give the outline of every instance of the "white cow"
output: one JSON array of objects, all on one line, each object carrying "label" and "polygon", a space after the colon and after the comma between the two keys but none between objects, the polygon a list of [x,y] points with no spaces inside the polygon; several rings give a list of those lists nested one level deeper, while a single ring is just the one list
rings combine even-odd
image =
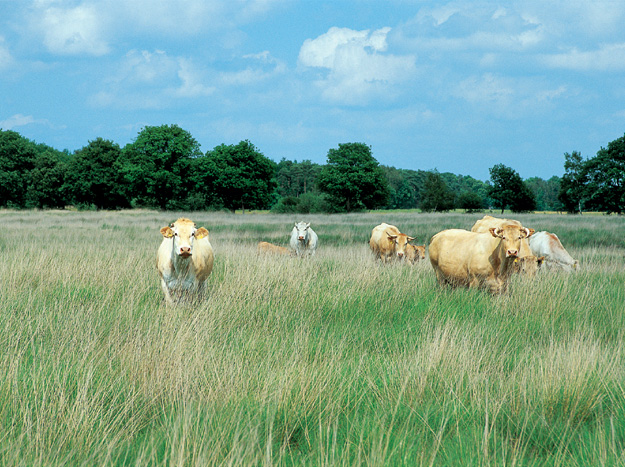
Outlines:
[{"label": "white cow", "polygon": [[298,257],[301,257],[307,255],[313,256],[316,251],[318,240],[317,234],[310,227],[310,223],[302,222],[295,223],[295,225],[292,230],[290,240],[290,246]]},{"label": "white cow", "polygon": [[187,296],[191,293],[196,293],[202,290],[205,281],[212,271],[214,259],[214,253],[208,237],[208,231],[203,227],[197,229],[194,222],[185,218],[179,218],[176,222],[160,229],[163,239],[157,254],[157,267],[161,281],[161,286],[168,304],[173,304],[172,293],[180,297]]},{"label": "white cow", "polygon": [[543,231],[539,231],[529,238],[529,246],[535,256],[544,256],[544,265],[551,268],[558,269],[562,269],[569,272],[578,269],[578,260],[574,260],[562,245],[556,234]]}]

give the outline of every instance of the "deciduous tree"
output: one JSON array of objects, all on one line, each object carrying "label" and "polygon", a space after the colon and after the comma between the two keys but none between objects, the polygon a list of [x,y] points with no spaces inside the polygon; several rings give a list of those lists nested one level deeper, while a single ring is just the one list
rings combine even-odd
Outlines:
[{"label": "deciduous tree", "polygon": [[536,206],[536,202],[533,194],[515,170],[502,164],[498,164],[489,169],[491,178],[491,186],[489,190],[489,196],[493,201],[495,207],[501,209],[502,215],[507,207],[514,212],[526,212],[535,210]]},{"label": "deciduous tree", "polygon": [[389,193],[388,182],[376,159],[372,156],[370,146],[363,143],[344,143],[337,148],[329,149],[327,156],[327,164],[322,168],[317,180],[318,188],[328,195],[334,210],[338,212],[346,212],[377,208],[385,205],[388,199]]}]

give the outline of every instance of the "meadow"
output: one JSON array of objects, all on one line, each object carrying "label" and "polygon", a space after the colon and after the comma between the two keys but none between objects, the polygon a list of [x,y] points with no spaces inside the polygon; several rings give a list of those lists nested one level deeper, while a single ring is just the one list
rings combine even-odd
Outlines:
[{"label": "meadow", "polygon": [[[372,258],[367,243],[372,227],[385,220],[422,243],[444,228],[469,228],[481,214],[425,214],[410,212],[299,216],[266,214],[136,212],[0,211],[0,429],[0,466],[118,465],[151,466],[265,465],[560,466],[625,465],[625,218],[612,216],[573,216],[540,214],[516,216],[525,226],[556,232],[572,256],[580,261],[580,270],[572,274],[542,271],[535,279],[513,276],[508,294],[496,297],[479,290],[439,288],[429,263],[380,265]],[[216,259],[205,297],[196,303],[166,307],[155,267],[160,228],[183,215],[208,228]],[[311,259],[257,255],[256,244],[262,240],[286,246],[294,221],[308,220],[319,236],[319,252]]]}]

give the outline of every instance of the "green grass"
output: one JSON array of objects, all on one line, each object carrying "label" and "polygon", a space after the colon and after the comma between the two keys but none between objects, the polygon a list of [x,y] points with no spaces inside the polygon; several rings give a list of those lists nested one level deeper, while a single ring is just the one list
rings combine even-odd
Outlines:
[{"label": "green grass", "polygon": [[[514,276],[508,294],[497,298],[476,290],[438,288],[429,261],[416,265],[376,263],[367,249],[371,228],[386,220],[423,243],[443,228],[468,228],[482,215],[399,213],[295,216],[270,214],[183,213],[207,228],[217,257],[204,299],[193,305],[166,308],[158,282],[155,261],[162,226],[184,214],[129,210],[115,213],[1,211],[0,327],[0,465],[533,465],[625,465],[625,253],[623,219],[612,216],[525,215],[519,218],[525,226],[556,232],[581,267],[577,274],[542,274],[534,280]],[[317,256],[307,260],[256,255],[256,242],[263,240],[286,245],[294,221],[308,220],[321,239]]]}]

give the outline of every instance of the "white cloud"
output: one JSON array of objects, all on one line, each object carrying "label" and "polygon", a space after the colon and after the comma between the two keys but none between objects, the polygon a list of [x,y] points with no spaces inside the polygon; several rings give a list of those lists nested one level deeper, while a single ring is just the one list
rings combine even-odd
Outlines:
[{"label": "white cloud", "polygon": [[197,67],[192,60],[182,57],[172,57],[162,50],[148,51],[131,50],[126,55],[116,71],[106,78],[103,89],[93,94],[89,101],[93,105],[99,107],[108,107],[154,109],[160,109],[169,107],[178,99],[198,98],[210,95],[216,91],[214,87],[205,83],[210,82],[207,73]]},{"label": "white cloud", "polygon": [[45,119],[36,119],[31,115],[15,114],[10,117],[4,120],[0,121],[0,128],[7,130],[11,130],[15,128],[21,127],[33,124],[43,125],[47,127],[55,129],[60,128],[64,128],[64,126],[52,125],[49,120]]},{"label": "white cloud", "polygon": [[220,82],[226,85],[251,85],[265,81],[286,72],[287,68],[285,63],[275,58],[267,51],[258,53],[245,55],[242,57],[248,64],[245,69],[233,72],[223,72],[219,74]]},{"label": "white cloud", "polygon": [[515,119],[523,117],[534,112],[539,108],[550,105],[553,101],[568,95],[569,91],[566,86],[562,85],[553,88],[542,81],[530,78],[516,78],[503,76],[491,73],[486,73],[479,76],[472,76],[460,82],[452,92],[455,96],[463,99],[488,113],[494,114],[504,118]]},{"label": "white cloud", "polygon": [[4,37],[0,36],[0,70],[7,69],[14,64],[14,60],[9,49],[5,44],[5,40]]},{"label": "white cloud", "polygon": [[327,77],[316,82],[322,89],[322,95],[329,100],[351,104],[359,103],[376,95],[391,96],[394,85],[415,76],[415,57],[384,54],[388,47],[386,38],[391,28],[384,28],[371,32],[369,30],[357,31],[345,28],[333,27],[326,33],[314,39],[307,39],[301,47],[298,60],[300,67],[321,68],[329,70]]},{"label": "white cloud", "polygon": [[617,44],[602,44],[598,49],[589,51],[580,51],[576,48],[564,53],[563,53],[542,56],[543,63],[550,67],[580,71],[621,71],[625,70],[625,43]]},{"label": "white cloud", "polygon": [[72,55],[83,54],[99,56],[109,53],[109,45],[103,36],[105,27],[102,23],[103,17],[95,6],[83,4],[72,8],[47,7],[40,11],[35,27],[43,33],[43,43],[50,52],[63,55]]}]

